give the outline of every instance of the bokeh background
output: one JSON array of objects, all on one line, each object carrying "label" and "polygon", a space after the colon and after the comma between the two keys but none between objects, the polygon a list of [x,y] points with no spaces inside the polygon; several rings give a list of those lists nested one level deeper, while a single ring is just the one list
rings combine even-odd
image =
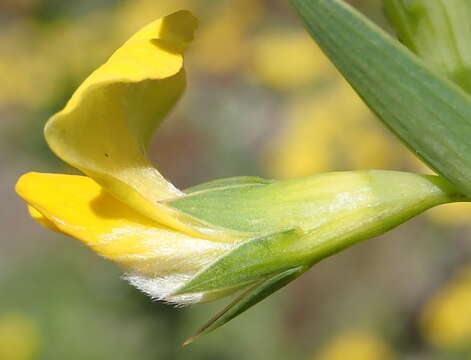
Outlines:
[{"label": "bokeh background", "polygon": [[[156,136],[152,149],[153,160],[165,176],[182,188],[215,178],[244,175],[280,178],[303,176],[322,171],[376,168],[429,172],[369,112],[309,38],[285,0],[0,0],[0,360],[99,360],[267,359],[350,360],[405,359],[471,359],[471,250],[469,205],[448,205],[429,212],[379,238],[365,242],[320,263],[300,279],[223,328],[183,349],[179,344],[224,305],[224,301],[181,309],[153,302],[121,280],[119,271],[72,239],[41,228],[28,217],[24,205],[13,192],[17,176],[28,171],[73,172],[50,153],[42,136],[42,127],[49,116],[61,108],[76,86],[132,33],[151,20],[181,8],[192,9],[202,21],[196,40],[187,55],[188,91]],[[379,0],[358,0],[351,2],[387,30]]]}]

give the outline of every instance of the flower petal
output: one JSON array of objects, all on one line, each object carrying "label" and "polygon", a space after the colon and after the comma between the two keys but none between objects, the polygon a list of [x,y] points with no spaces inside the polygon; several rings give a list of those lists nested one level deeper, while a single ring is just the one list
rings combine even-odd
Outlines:
[{"label": "flower petal", "polygon": [[51,221],[42,214],[40,212],[30,205],[28,205],[28,211],[31,217],[34,219],[39,223],[45,227],[49,229],[60,233],[61,232],[59,228]]},{"label": "flower petal", "polygon": [[45,129],[45,135],[50,148],[63,160],[87,174],[114,196],[142,214],[162,223],[193,235],[199,234],[206,226],[188,217],[184,218],[167,206],[160,204],[160,200],[178,197],[183,194],[163,177],[148,159],[147,150],[153,132],[181,95],[186,85],[182,53],[193,37],[193,32],[196,26],[196,20],[189,12],[181,11],[151,23],[138,32],[120,48],[77,89],[63,110],[53,116],[48,122]]},{"label": "flower petal", "polygon": [[162,298],[169,294],[200,270],[207,266],[217,258],[233,248],[233,244],[191,237],[155,222],[143,216],[105,192],[102,187],[88,177],[57,174],[28,173],[20,178],[16,187],[18,193],[33,209],[33,217],[43,224],[80,240],[97,253],[119,264],[128,273],[131,280],[139,277],[141,283],[147,281],[141,288],[146,288],[154,298]]}]

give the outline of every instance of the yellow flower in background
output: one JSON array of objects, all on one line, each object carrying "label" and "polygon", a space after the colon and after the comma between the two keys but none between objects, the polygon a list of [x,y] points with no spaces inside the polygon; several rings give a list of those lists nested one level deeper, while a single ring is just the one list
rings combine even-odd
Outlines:
[{"label": "yellow flower in background", "polygon": [[334,338],[324,346],[320,353],[312,358],[314,360],[388,360],[395,358],[391,349],[382,339],[371,333],[360,331],[349,331]]},{"label": "yellow flower in background", "polygon": [[0,359],[5,360],[30,360],[35,359],[40,343],[39,331],[35,320],[26,314],[19,312],[9,312],[0,314]]},{"label": "yellow flower in background", "polygon": [[139,29],[144,23],[148,23],[155,19],[182,9],[194,9],[199,7],[202,1],[200,0],[161,0],[157,1],[153,0],[129,0],[121,3],[111,15],[111,26],[113,30],[118,38],[125,38]]},{"label": "yellow flower in background", "polygon": [[[54,77],[56,85],[65,79],[80,79],[96,67],[100,60],[105,58],[113,49],[113,43],[119,44],[113,31],[109,15],[106,11],[96,11],[71,20],[54,22],[45,29],[42,30],[41,45],[38,51],[45,62],[49,62],[53,61],[57,63],[57,68],[53,69],[54,73]],[[87,57],[83,56],[85,48],[87,52]],[[40,68],[44,68],[46,64],[42,63]]]},{"label": "yellow flower in background", "polygon": [[[55,78],[51,75],[53,72],[49,66],[45,66],[44,59],[40,52],[32,59],[30,55],[32,51],[36,52],[39,41],[39,34],[35,32],[36,28],[35,23],[28,21],[23,21],[4,26],[0,34],[0,78],[9,80],[4,81],[0,89],[0,106],[27,106],[29,105],[36,106],[42,102],[46,93],[48,94],[51,92]],[[37,92],[37,81],[43,84],[43,91]],[[38,68],[42,66],[42,70]]]},{"label": "yellow flower in background", "polygon": [[[32,21],[15,22],[10,25],[6,25],[0,37],[0,76],[11,81],[7,81],[0,89],[0,106],[20,106],[33,109],[43,106],[50,99],[62,88],[64,81],[81,77],[95,67],[98,59],[102,58],[109,53],[113,37],[111,31],[104,31],[110,26],[104,26],[108,18],[105,13],[99,12],[86,15],[72,21],[62,22],[55,22],[46,27]],[[41,91],[38,91],[38,84],[41,84]],[[85,48],[88,56],[83,56]]]},{"label": "yellow flower in background", "polygon": [[457,203],[455,204],[446,204],[445,206],[433,209],[428,213],[429,218],[433,221],[439,224],[445,225],[462,226],[469,226],[471,217],[471,208],[470,204],[466,203]]},{"label": "yellow flower in background", "polygon": [[228,1],[222,2],[214,9],[215,13],[205,24],[199,33],[198,39],[192,52],[192,64],[208,73],[218,75],[223,75],[237,70],[243,65],[247,63],[250,46],[250,36],[252,29],[259,23],[260,18],[263,14],[260,0],[240,0],[236,1]]},{"label": "yellow flower in background", "polygon": [[400,162],[400,152],[382,128],[374,122],[368,109],[345,81],[337,81],[328,89],[318,94],[305,96],[300,100],[296,99],[286,115],[286,119],[278,136],[268,147],[266,156],[268,172],[276,177],[285,178],[304,176],[309,174],[343,168],[380,168],[392,166]]},{"label": "yellow flower in background", "polygon": [[262,83],[267,86],[276,90],[298,90],[303,87],[311,86],[317,82],[337,76],[337,73],[334,67],[305,31],[294,31],[290,28],[287,29],[260,33],[254,40],[251,50],[252,57],[251,62],[251,68],[253,75]]},{"label": "yellow flower in background", "polygon": [[[217,75],[238,70],[246,63],[250,40],[250,29],[255,26],[262,12],[261,2],[247,0],[234,2],[228,1],[215,5],[210,5],[201,0],[126,0],[114,9],[82,14],[73,19],[52,22],[46,27],[32,21],[23,20],[4,25],[0,34],[0,77],[14,79],[14,81],[6,81],[0,89],[0,106],[19,106],[35,109],[46,104],[61,88],[65,82],[82,78],[94,68],[125,38],[139,29],[141,25],[157,17],[185,8],[204,14],[211,13],[201,30],[198,45],[192,57],[196,67],[203,71]],[[42,83],[42,91],[37,91],[37,83]]]},{"label": "yellow flower in background", "polygon": [[469,346],[471,339],[471,267],[469,265],[459,271],[449,283],[432,297],[424,307],[422,313],[420,323],[423,337],[431,344],[440,348],[457,348]]}]

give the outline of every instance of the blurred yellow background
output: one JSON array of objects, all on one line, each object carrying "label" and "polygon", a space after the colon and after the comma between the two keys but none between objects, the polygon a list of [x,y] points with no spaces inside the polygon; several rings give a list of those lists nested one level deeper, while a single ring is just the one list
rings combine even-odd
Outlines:
[{"label": "blurred yellow background", "polygon": [[[62,107],[76,86],[132,33],[151,20],[181,8],[193,10],[201,21],[196,40],[187,54],[188,91],[156,137],[152,149],[153,160],[165,176],[182,188],[215,178],[243,175],[256,175],[271,178],[297,177],[325,171],[376,168],[430,172],[372,115],[304,31],[285,0],[78,0],[71,2],[56,0],[0,0],[0,227],[0,360],[181,359],[271,359],[367,360],[386,359],[471,359],[471,280],[470,206],[466,204],[442,206],[379,238],[357,246],[322,263],[287,288],[223,328],[182,350],[180,343],[211,315],[224,306],[223,302],[180,309],[153,302],[119,279],[119,271],[72,240],[42,229],[27,216],[26,210],[12,190],[18,176],[28,170],[73,172],[51,154],[42,138],[42,127],[49,116]],[[350,1],[381,25],[386,26],[379,0]]]}]

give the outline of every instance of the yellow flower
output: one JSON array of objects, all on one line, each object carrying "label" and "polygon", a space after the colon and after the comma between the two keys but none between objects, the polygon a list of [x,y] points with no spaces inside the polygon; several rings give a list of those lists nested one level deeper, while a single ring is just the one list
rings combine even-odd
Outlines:
[{"label": "yellow flower", "polygon": [[202,69],[206,72],[218,75],[223,75],[237,70],[240,66],[246,63],[249,54],[250,36],[250,31],[259,21],[262,13],[262,9],[260,0],[239,0],[234,2],[231,1],[223,2],[215,7],[215,14],[202,28],[193,53],[192,58],[194,65]]},{"label": "yellow flower", "polygon": [[431,219],[438,224],[460,226],[468,226],[470,225],[469,221],[471,217],[471,205],[468,203],[455,203],[453,204],[447,204],[442,207],[439,207],[431,210],[428,214]]},{"label": "yellow flower", "polygon": [[127,0],[120,4],[112,15],[113,25],[112,23],[113,31],[118,33],[120,36],[125,37],[139,29],[142,25],[151,21],[157,17],[161,17],[179,10],[180,9],[192,9],[202,0],[161,0],[157,1],[153,0],[141,0],[137,1],[133,0]]},{"label": "yellow flower", "polygon": [[45,136],[50,148],[61,158],[88,176],[30,173],[22,176],[16,186],[17,193],[29,204],[30,215],[44,226],[79,239],[94,251],[120,265],[131,283],[154,298],[180,304],[185,304],[212,300],[244,289],[241,295],[220,315],[203,328],[202,332],[209,331],[225,323],[303,273],[318,261],[360,241],[384,232],[429,208],[446,202],[464,200],[451,184],[440,178],[390,171],[359,171],[319,174],[299,179],[276,181],[250,177],[242,177],[218,180],[182,191],[168,182],[150,162],[147,151],[153,132],[183,93],[186,83],[182,56],[192,38],[197,21],[189,12],[180,11],[149,24],[134,35],[82,83],[62,110],[49,119],[45,128]]},{"label": "yellow flower", "polygon": [[471,302],[471,267],[467,266],[461,269],[451,282],[433,296],[424,307],[421,318],[421,326],[423,335],[428,342],[438,347],[445,348],[457,348],[468,345],[471,339],[471,309],[469,305]]},{"label": "yellow flower", "polygon": [[[0,89],[0,106],[36,106],[44,100],[45,95],[51,92],[55,78],[52,75],[53,72],[44,60],[44,58],[38,49],[39,37],[37,33],[37,26],[32,22],[22,21],[12,24],[3,26],[0,36],[0,77],[4,79],[11,79],[4,83]],[[37,91],[37,82],[44,84],[43,91]],[[34,61],[29,57],[33,49],[36,55]],[[28,47],[23,45],[28,43]]]},{"label": "yellow flower", "polygon": [[397,153],[401,153],[381,127],[374,122],[367,107],[344,80],[335,82],[329,90],[324,91],[318,95],[310,95],[296,101],[287,111],[286,122],[279,134],[267,150],[267,166],[269,173],[281,178],[287,178],[305,176],[312,173],[334,170],[340,168],[381,168],[393,165],[399,161]]},{"label": "yellow flower", "polygon": [[[177,212],[163,202],[181,196],[182,192],[166,181],[147,159],[146,149],[153,131],[180,96],[185,86],[182,52],[192,39],[196,21],[188,12],[178,12],[148,25],[138,32],[119,49],[79,87],[64,109],[49,120],[45,129],[46,138],[50,147],[64,160],[91,177],[32,173],[24,175],[17,184],[17,192],[30,204],[32,216],[48,227],[78,238],[99,254],[117,262],[127,271],[127,278],[139,288],[156,298],[161,299],[180,286],[184,280],[206,265],[217,256],[229,250],[234,240],[228,231],[222,232]],[[184,303],[204,300],[199,294],[167,300]],[[217,235],[218,241],[208,241]]]},{"label": "yellow flower", "polygon": [[268,32],[258,35],[253,44],[251,65],[254,76],[264,84],[276,90],[294,90],[304,86],[310,86],[317,80],[328,79],[336,74],[335,68],[312,40],[306,32],[302,31],[294,31],[290,29],[286,29],[282,31],[272,32]]},{"label": "yellow flower", "polygon": [[313,360],[343,360],[347,359],[352,360],[384,360],[393,359],[393,353],[389,346],[379,338],[369,333],[362,331],[350,331],[338,336],[328,343],[325,347]]},{"label": "yellow flower", "polygon": [[30,360],[34,359],[39,345],[39,332],[37,328],[37,325],[33,319],[25,314],[18,312],[9,312],[7,313],[0,314],[0,359],[5,360]]}]

